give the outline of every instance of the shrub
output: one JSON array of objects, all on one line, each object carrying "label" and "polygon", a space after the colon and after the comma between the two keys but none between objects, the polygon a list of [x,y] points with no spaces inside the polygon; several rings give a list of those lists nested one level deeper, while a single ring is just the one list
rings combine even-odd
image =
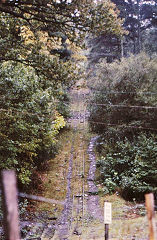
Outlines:
[{"label": "shrub", "polygon": [[138,136],[138,138],[131,142],[127,139],[124,141],[117,142],[113,147],[108,144],[104,145],[103,154],[101,158],[97,163],[98,168],[99,166],[101,177],[106,187],[108,188],[109,192],[115,191],[120,188],[122,195],[126,198],[132,199],[134,198],[138,199],[142,199],[145,193],[152,192],[157,193],[157,136],[153,135],[149,137],[143,134]]},{"label": "shrub", "polygon": [[[96,132],[101,133],[107,133],[111,129],[111,134],[115,134],[123,137],[130,137],[142,131],[150,131],[157,128],[157,108],[144,108],[147,107],[156,107],[157,99],[156,88],[157,90],[157,58],[151,60],[147,55],[143,54],[139,54],[138,56],[131,56],[130,58],[124,59],[120,62],[117,61],[111,64],[103,63],[103,62],[98,66],[94,92],[93,97],[89,106],[90,112],[90,117],[89,119],[91,128]],[[134,106],[136,107],[129,107]]]},{"label": "shrub", "polygon": [[97,67],[97,70],[94,79],[96,83],[92,82],[94,92],[89,107],[90,115],[89,120],[91,129],[100,135],[97,145],[97,149],[101,156],[98,165],[100,168],[100,175],[104,182],[106,188],[111,192],[117,189],[121,191],[122,195],[129,198],[141,198],[145,192],[153,191],[156,192],[156,174],[157,160],[156,162],[157,152],[157,139],[156,135],[157,127],[157,96],[156,92],[157,88],[157,58],[150,59],[146,54],[142,53],[136,56],[132,56],[126,59],[109,64],[105,62],[101,62]]},{"label": "shrub", "polygon": [[31,67],[27,67],[21,64],[13,64],[10,62],[1,65],[0,68],[1,73],[0,76],[0,140],[1,143],[0,148],[0,169],[8,169],[12,168],[16,169],[19,181],[23,185],[28,185],[31,180],[31,176],[34,170],[40,166],[46,159],[52,157],[56,150],[56,137],[60,129],[65,126],[64,118],[57,112],[53,92],[53,86],[49,83],[43,87],[42,80]]}]

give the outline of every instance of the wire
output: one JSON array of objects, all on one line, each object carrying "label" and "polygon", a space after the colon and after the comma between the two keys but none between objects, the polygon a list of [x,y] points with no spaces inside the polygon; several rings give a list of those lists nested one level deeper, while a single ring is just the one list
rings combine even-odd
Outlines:
[{"label": "wire", "polygon": [[92,105],[101,106],[117,107],[128,108],[134,108],[149,109],[157,109],[157,107],[149,106],[139,106],[133,105],[135,106],[129,105],[120,105],[108,104],[104,104],[92,103],[91,101]]},{"label": "wire", "polygon": [[36,196],[31,194],[21,193],[19,191],[18,195],[19,197],[26,198],[37,201],[46,202],[51,204],[55,204],[64,205],[64,201],[60,201],[52,199],[39,196]]},{"label": "wire", "polygon": [[100,123],[100,125],[111,126],[109,127],[113,126],[123,128],[130,128],[141,129],[146,130],[157,131],[157,129],[153,128],[143,127],[139,126],[141,127],[133,126],[127,126],[115,124],[107,124],[103,122],[99,122],[93,121],[88,120],[89,123],[94,123],[99,125]]},{"label": "wire", "polygon": [[[96,103],[89,100],[86,100],[86,103],[90,105],[89,106],[91,105],[102,106],[117,107],[130,108],[134,108],[149,109],[157,109],[157,107],[151,106],[143,106],[133,105],[135,106],[131,105],[124,105],[120,104],[122,105],[118,104],[117,105],[111,104],[106,104]],[[67,104],[71,102],[67,100],[68,101],[63,101],[60,103],[65,103]],[[60,102],[55,102],[58,103]]]},{"label": "wire", "polygon": [[143,94],[150,95],[157,95],[157,93],[153,92],[140,92],[136,91],[138,92],[132,92],[134,91],[130,92],[126,91],[127,92],[122,91],[118,92],[119,91],[107,91],[100,89],[101,90],[91,87],[88,88],[92,91],[93,90],[96,92],[100,92],[108,94],[138,94],[145,95]]},{"label": "wire", "polygon": [[[37,196],[35,195],[29,194],[18,192],[18,196],[22,198],[25,198],[30,199],[36,201],[46,202],[51,204],[55,204],[64,205],[65,203],[64,201],[54,200],[55,199],[46,198],[41,196]],[[0,190],[0,195],[2,195],[2,190]]]}]

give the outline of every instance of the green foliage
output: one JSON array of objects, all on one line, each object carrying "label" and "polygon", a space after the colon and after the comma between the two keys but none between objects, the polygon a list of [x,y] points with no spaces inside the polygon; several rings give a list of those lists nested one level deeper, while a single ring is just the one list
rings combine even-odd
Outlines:
[{"label": "green foliage", "polygon": [[122,34],[121,21],[117,16],[115,6],[109,2],[96,4],[92,0],[88,1],[41,1],[35,0],[29,1],[4,1],[0,8],[0,42],[1,46],[0,53],[0,148],[0,169],[8,169],[15,168],[21,184],[26,185],[30,183],[34,170],[43,164],[44,159],[49,158],[55,154],[56,150],[57,135],[60,129],[65,126],[65,122],[64,117],[68,117],[68,102],[66,90],[77,80],[78,70],[73,62],[69,60],[61,59],[55,50],[63,48],[65,51],[67,45],[66,40],[70,40],[70,43],[75,45],[82,42],[82,39],[88,31],[96,35],[99,31],[108,32],[112,32],[118,35]]},{"label": "green foliage", "polygon": [[69,106],[70,106],[69,104],[70,100],[68,94],[68,92],[66,91],[61,91],[59,95],[57,97],[58,102],[57,102],[56,106],[56,110],[62,115],[66,118],[70,116],[70,110]]},{"label": "green foliage", "polygon": [[90,113],[89,121],[91,121],[91,129],[97,132],[105,133],[109,140],[114,135],[121,139],[125,137],[131,137],[140,131],[145,131],[157,128],[157,108],[156,110],[157,96],[156,92],[157,86],[157,59],[155,58],[151,60],[148,56],[143,53],[136,56],[130,56],[132,57],[122,59],[121,62],[117,61],[111,64],[107,64],[106,62],[101,62],[97,68],[96,75],[91,82],[91,84],[94,88],[95,93],[93,94],[93,98],[89,107]]},{"label": "green foliage", "polygon": [[[60,81],[60,79],[56,73],[63,61],[58,60],[58,54],[56,50],[67,50],[65,46],[66,45],[65,41],[69,39],[71,43],[79,44],[82,46],[83,37],[89,32],[96,34],[100,33],[100,31],[104,32],[113,33],[117,35],[122,35],[121,20],[117,18],[118,13],[116,10],[115,5],[108,1],[105,3],[99,3],[95,4],[92,0],[78,1],[73,1],[69,2],[65,1],[51,1],[49,0],[45,2],[32,0],[28,2],[26,1],[21,2],[13,1],[8,1],[0,8],[0,40],[1,46],[0,55],[1,53],[0,61],[6,61],[10,60],[22,62],[34,68],[39,73],[43,75],[47,79],[55,79],[54,83]],[[62,38],[62,45],[63,49],[56,47],[54,50],[53,45],[54,41],[59,42]],[[45,40],[41,35],[46,35]],[[42,50],[46,48],[46,52]],[[55,54],[57,58],[53,58]],[[42,8],[42,14],[40,13]]]},{"label": "green foliage", "polygon": [[153,54],[157,54],[157,47],[156,43],[157,39],[157,30],[156,26],[155,28],[151,27],[153,28],[148,29],[142,33],[142,37],[141,35],[142,41],[142,47],[146,53],[147,52],[150,56]]},{"label": "green foliage", "polygon": [[124,141],[117,142],[114,146],[106,143],[106,147],[104,144],[103,153],[103,157],[97,162],[97,166],[99,167],[101,175],[105,185],[109,192],[115,191],[119,189],[124,197],[132,199],[134,198],[139,199],[144,198],[144,194],[150,192],[157,193],[157,147],[157,135],[152,135],[149,137],[143,134],[138,136],[138,138],[131,142],[127,139]]},{"label": "green foliage", "polygon": [[97,146],[97,149],[102,157],[98,164],[100,167],[100,172],[105,184],[106,191],[115,191],[116,189],[120,190],[125,197],[131,198],[135,197],[140,198],[146,192],[152,191],[156,192],[156,181],[157,173],[156,171],[157,163],[156,159],[157,155],[157,110],[156,106],[157,102],[157,96],[156,92],[157,88],[157,58],[151,59],[143,53],[136,56],[132,56],[126,59],[109,64],[102,62],[97,66],[96,76],[94,77],[95,83],[93,81],[91,84],[95,92],[89,106],[90,114],[89,118],[91,129],[100,135]]},{"label": "green foliage", "polygon": [[43,86],[43,79],[36,75],[35,71],[30,67],[26,67],[20,63],[16,64],[9,62],[1,65],[0,85],[0,140],[1,144],[0,149],[0,169],[7,169],[14,168],[17,172],[19,180],[24,186],[30,183],[31,177],[33,170],[41,165],[46,158],[53,156],[56,148],[56,136],[61,128],[65,126],[64,118],[57,113],[53,93],[53,86],[50,82]]}]

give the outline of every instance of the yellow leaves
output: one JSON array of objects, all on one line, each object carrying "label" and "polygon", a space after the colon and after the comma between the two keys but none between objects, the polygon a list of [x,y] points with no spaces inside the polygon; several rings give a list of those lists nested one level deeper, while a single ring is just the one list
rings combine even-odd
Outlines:
[{"label": "yellow leaves", "polygon": [[76,61],[83,61],[87,62],[87,57],[84,55],[80,53],[79,55],[79,53],[75,53],[74,52],[73,57]]},{"label": "yellow leaves", "polygon": [[100,4],[96,4],[94,15],[94,26],[95,24],[94,30],[96,29],[95,33],[97,36],[100,32],[105,33],[115,34],[119,36],[121,36],[125,33],[123,28],[122,27],[123,20],[118,17],[119,13],[119,10],[117,9],[115,4],[108,0],[104,1],[99,5]]},{"label": "yellow leaves", "polygon": [[50,55],[50,50],[55,49],[61,48],[61,38],[55,37],[49,37],[48,33],[44,31],[40,31],[36,32],[36,35],[32,32],[28,26],[23,25],[21,29],[21,36],[23,39],[25,45],[31,47],[38,44],[39,46],[40,44],[40,53],[46,55]]},{"label": "yellow leaves", "polygon": [[40,39],[40,40],[44,42],[46,39],[47,41],[48,35],[48,33],[47,32],[39,31],[38,30],[38,35]]},{"label": "yellow leaves", "polygon": [[59,130],[65,126],[66,124],[66,123],[63,116],[61,115],[57,112],[56,115],[56,119],[54,121],[54,125],[53,126],[55,130]]},{"label": "yellow leaves", "polygon": [[38,36],[38,40],[40,43],[41,48],[40,52],[43,54],[48,55],[49,53],[48,49],[47,48],[48,34],[47,32],[40,31],[39,30],[37,34]]},{"label": "yellow leaves", "polygon": [[59,37],[50,37],[47,32],[39,31],[37,32],[38,38],[38,40],[40,44],[41,48],[40,52],[43,54],[48,55],[52,57],[52,54],[51,56],[50,51],[54,49],[58,49],[62,48],[62,39]]},{"label": "yellow leaves", "polygon": [[62,43],[61,40],[61,38],[55,37],[51,37],[50,39],[49,37],[49,42],[51,49],[53,49],[60,48]]},{"label": "yellow leaves", "polygon": [[36,43],[36,39],[33,32],[26,26],[23,25],[21,29],[21,37],[23,38],[25,46],[26,45],[30,45],[31,44],[32,45]]},{"label": "yellow leaves", "polygon": [[59,130],[63,128],[66,124],[66,123],[63,116],[61,115],[56,111],[55,114],[55,119],[52,123],[52,127],[51,131],[47,135],[44,140],[45,143],[45,145],[48,139],[54,144],[56,144],[57,140],[56,137],[59,132]]},{"label": "yellow leaves", "polygon": [[1,132],[0,133],[0,137],[8,139],[6,138],[8,138],[7,135],[6,135]]},{"label": "yellow leaves", "polygon": [[114,10],[115,9],[110,8],[109,10],[109,14],[115,16],[116,16],[116,14]]},{"label": "yellow leaves", "polygon": [[61,39],[54,37],[49,37],[48,33],[47,32],[39,31],[38,32],[38,39],[40,43],[41,47],[41,53],[45,54],[46,55],[50,55],[50,50],[59,48],[61,44]]},{"label": "yellow leaves", "polygon": [[32,157],[32,156],[36,156],[36,154],[37,153],[33,152],[35,148],[36,149],[38,146],[38,145],[41,141],[36,139],[32,139],[35,140],[31,142],[27,142],[19,144],[19,146],[22,152],[25,151],[26,151],[27,154]]}]

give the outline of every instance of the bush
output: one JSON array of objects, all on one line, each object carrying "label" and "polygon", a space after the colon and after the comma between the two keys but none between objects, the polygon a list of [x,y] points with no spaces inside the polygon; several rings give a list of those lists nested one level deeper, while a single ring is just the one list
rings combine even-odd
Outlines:
[{"label": "bush", "polygon": [[0,110],[0,169],[9,169],[14,168],[17,173],[19,181],[23,186],[29,184],[31,180],[31,176],[34,170],[40,166],[46,159],[52,157],[56,150],[56,137],[59,132],[59,130],[65,126],[65,122],[63,117],[56,109],[56,105],[53,93],[53,85],[50,83],[45,84],[43,89],[43,81],[35,72],[31,67],[27,67],[21,64],[14,64],[10,62],[9,63],[5,63],[0,66]]},{"label": "bush", "polygon": [[111,192],[117,189],[126,197],[131,198],[141,198],[145,192],[153,191],[156,192],[156,182],[157,173],[156,171],[157,163],[156,159],[157,155],[157,107],[157,96],[156,92],[157,88],[157,58],[150,59],[146,54],[142,53],[136,56],[132,56],[126,59],[109,64],[105,62],[101,62],[97,67],[96,75],[92,83],[93,96],[89,105],[90,116],[89,119],[91,129],[100,135],[97,145],[97,149],[101,157],[97,164],[100,166],[100,175],[104,182],[105,186]]},{"label": "bush", "polygon": [[68,106],[70,106],[69,102],[70,104],[70,99],[68,95],[68,91],[61,91],[60,95],[57,96],[58,102],[56,105],[56,109],[60,114],[66,118],[68,118],[70,115],[70,107]]},{"label": "bush", "polygon": [[131,142],[127,139],[124,141],[117,142],[113,147],[108,144],[104,145],[103,152],[103,156],[97,163],[98,168],[99,166],[101,177],[106,187],[107,187],[110,193],[119,189],[124,197],[128,199],[132,199],[134,198],[138,199],[142,199],[145,193],[151,192],[155,192],[157,195],[157,136],[153,135],[152,134],[149,138],[143,134],[138,136],[138,138]]},{"label": "bush", "polygon": [[[142,131],[150,131],[157,128],[157,108],[143,108],[146,107],[156,107],[157,99],[156,88],[157,90],[157,58],[151,60],[147,55],[143,54],[139,54],[138,56],[131,56],[130,58],[124,59],[120,62],[117,61],[111,64],[104,63],[102,62],[98,67],[97,72],[97,76],[95,82],[95,87],[93,97],[89,106],[90,113],[90,117],[89,119],[92,130],[99,133],[104,133],[111,132],[112,136],[115,132],[115,134],[120,136],[129,138]],[[136,107],[129,107],[134,106]]]}]

